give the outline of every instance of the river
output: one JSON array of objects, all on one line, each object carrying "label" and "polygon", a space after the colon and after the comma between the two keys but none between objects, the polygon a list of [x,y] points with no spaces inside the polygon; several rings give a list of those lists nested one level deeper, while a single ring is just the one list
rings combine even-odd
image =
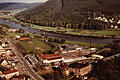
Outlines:
[{"label": "river", "polygon": [[4,20],[0,19],[0,24],[5,24],[12,28],[17,29],[22,28],[26,31],[31,33],[42,34],[43,33],[51,37],[59,39],[61,38],[66,40],[73,41],[86,42],[96,43],[101,44],[108,44],[113,43],[111,42],[115,39],[109,39],[105,38],[105,39],[96,38],[92,38],[80,37],[74,37],[67,35],[58,34],[46,32],[39,30],[28,27],[21,26],[20,24],[17,24],[13,22],[11,22],[8,20]]}]

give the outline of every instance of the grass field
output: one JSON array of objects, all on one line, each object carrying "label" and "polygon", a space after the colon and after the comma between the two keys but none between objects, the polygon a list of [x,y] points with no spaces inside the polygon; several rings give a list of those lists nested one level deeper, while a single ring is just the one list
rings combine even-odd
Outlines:
[{"label": "grass field", "polygon": [[28,34],[29,34],[31,38],[35,36],[36,35],[38,34],[26,33],[9,33],[11,32],[7,33],[7,37],[16,37],[16,35],[18,35],[22,36]]},{"label": "grass field", "polygon": [[[66,41],[65,44],[70,44],[82,46],[86,46],[90,47],[90,43],[84,42],[71,41]],[[109,44],[101,44],[95,43],[91,43],[91,47],[94,47],[99,49],[104,47]],[[54,43],[54,44],[58,45],[62,45],[59,43]]]},{"label": "grass field", "polygon": [[67,34],[74,34],[81,35],[85,35],[98,36],[104,35],[109,36],[113,35],[120,36],[120,30],[112,30],[106,31],[108,30],[99,31],[95,31],[85,30],[79,31],[81,30],[75,32],[73,31],[68,31]]},{"label": "grass field", "polygon": [[32,52],[35,53],[40,53],[38,52],[43,53],[48,52],[48,51],[52,49],[52,48],[43,42],[39,40],[33,39],[26,41],[22,41],[20,42],[23,47],[27,52],[28,53]]},{"label": "grass field", "polygon": [[64,28],[60,29],[53,27],[49,27],[34,25],[30,26],[31,27],[37,29],[48,31],[54,31],[52,32],[62,31],[66,31],[65,34],[71,34],[78,35],[82,35],[95,36],[104,36],[102,35],[107,36],[112,36],[113,35],[120,36],[120,30],[104,30],[100,31],[90,30],[80,30],[80,29],[76,31],[73,30],[75,29],[66,29]]}]

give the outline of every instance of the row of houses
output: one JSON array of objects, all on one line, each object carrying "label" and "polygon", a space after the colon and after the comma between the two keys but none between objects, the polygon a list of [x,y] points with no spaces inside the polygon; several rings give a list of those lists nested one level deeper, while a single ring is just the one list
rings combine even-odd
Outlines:
[{"label": "row of houses", "polygon": [[8,42],[4,41],[5,40],[0,40],[0,44],[1,42],[0,47],[0,56],[6,57],[5,56],[9,57],[9,56],[13,55],[13,53],[9,47],[9,46]]},{"label": "row of houses", "polygon": [[9,79],[14,76],[19,76],[20,72],[19,74],[19,70],[14,69],[12,70],[5,71],[0,75],[3,79],[4,76],[6,79]]}]

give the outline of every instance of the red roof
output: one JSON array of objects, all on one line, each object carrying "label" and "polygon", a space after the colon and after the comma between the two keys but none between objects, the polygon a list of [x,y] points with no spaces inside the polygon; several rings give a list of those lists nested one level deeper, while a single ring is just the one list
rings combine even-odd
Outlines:
[{"label": "red roof", "polygon": [[46,60],[47,59],[48,60],[61,59],[62,57],[58,54],[52,54],[44,55],[41,53],[38,54],[41,59]]},{"label": "red roof", "polygon": [[61,56],[57,56],[59,57],[49,58],[46,60],[52,60],[59,59],[63,58]]},{"label": "red roof", "polygon": [[26,40],[32,39],[30,38],[20,38],[19,40],[21,41]]},{"label": "red roof", "polygon": [[18,70],[10,70],[2,72],[6,75],[6,74],[10,74],[16,72],[18,72]]}]

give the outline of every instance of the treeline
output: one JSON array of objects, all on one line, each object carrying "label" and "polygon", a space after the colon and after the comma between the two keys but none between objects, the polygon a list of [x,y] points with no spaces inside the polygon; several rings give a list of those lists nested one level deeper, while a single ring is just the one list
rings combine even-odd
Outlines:
[{"label": "treeline", "polygon": [[7,30],[7,28],[10,28],[6,25],[2,24],[0,24],[0,37],[2,37],[6,36]]},{"label": "treeline", "polygon": [[102,60],[98,61],[98,63],[96,64],[94,64],[93,70],[92,74],[94,74],[93,77],[97,78],[99,80],[119,80],[120,78],[119,79],[120,75],[120,40],[114,40],[113,43],[110,44],[105,47],[105,48],[109,48],[109,50],[105,50],[105,51],[100,53],[101,56],[102,54],[105,58]]},{"label": "treeline", "polygon": [[104,48],[109,48],[109,50],[106,50],[100,53],[100,55],[104,55],[102,56],[107,57],[114,55],[118,53],[120,53],[120,40],[115,40],[110,44],[108,45]]},{"label": "treeline", "polygon": [[[117,0],[118,2],[114,1],[110,0],[112,1],[107,0],[103,1],[95,0],[68,0],[49,0],[49,1],[33,9],[22,12],[16,15],[16,18],[22,21],[42,26],[59,27],[57,26],[61,27],[70,28],[75,30],[77,29],[81,29],[98,30],[104,30],[110,27],[109,26],[109,25],[101,21],[89,20],[88,21],[88,17],[92,17],[97,16],[93,14],[95,13],[98,14],[104,14],[111,15],[116,14],[120,11],[115,7],[119,7],[120,6],[115,6],[111,7],[111,5],[117,4],[116,5],[120,4],[119,1]],[[87,5],[84,5],[85,4]]]},{"label": "treeline", "polygon": [[74,29],[74,31],[78,29],[83,30],[81,29],[94,30],[103,30],[111,28],[110,27],[110,25],[102,21],[93,20],[83,19],[82,18],[82,22],[81,19],[78,19],[80,20],[75,22],[75,20],[71,20],[71,21],[72,22],[68,23],[69,21],[66,20],[66,21],[61,20],[56,22],[57,21],[46,21],[48,20],[44,21],[39,21],[35,19],[34,20],[21,18],[16,18],[19,19],[21,21],[29,23],[38,25],[43,26],[58,27],[63,27],[67,29],[67,28],[72,29]]}]

